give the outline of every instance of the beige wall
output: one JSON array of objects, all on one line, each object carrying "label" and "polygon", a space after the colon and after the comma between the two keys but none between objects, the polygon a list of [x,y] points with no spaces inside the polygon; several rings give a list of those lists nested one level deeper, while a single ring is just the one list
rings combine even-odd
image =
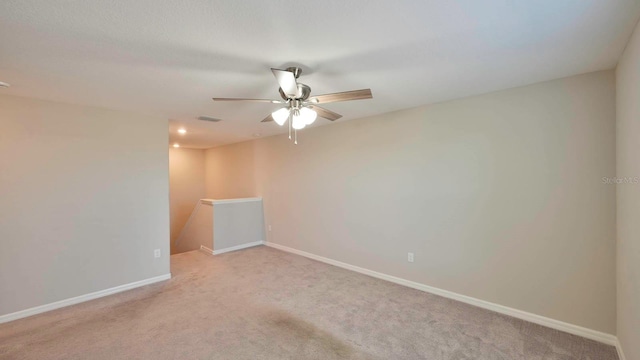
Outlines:
[{"label": "beige wall", "polygon": [[254,142],[244,142],[206,150],[205,166],[206,188],[206,198],[221,199],[253,197],[256,191],[256,187],[254,167]]},{"label": "beige wall", "polygon": [[[618,276],[617,289],[618,314],[617,333],[627,359],[640,359],[640,183],[622,183],[617,186],[617,271]],[[616,70],[617,88],[617,175],[620,179],[629,178],[636,181],[640,178],[640,163],[638,159],[640,147],[640,24],[630,41]]]},{"label": "beige wall", "polygon": [[[602,184],[602,177],[615,175],[615,88],[613,71],[604,71],[357,120],[304,130],[297,147],[283,135],[211,150],[207,154],[234,160],[214,168],[217,173],[237,174],[240,167],[244,175],[254,173],[255,193],[243,194],[251,187],[242,180],[237,189],[234,174],[223,185],[224,194],[263,195],[266,221],[274,230],[266,234],[270,241],[340,261],[611,334],[615,332],[615,186]],[[216,182],[207,182],[208,193],[215,192]],[[407,263],[407,252],[415,253],[415,263]]]},{"label": "beige wall", "polygon": [[169,153],[170,195],[171,233],[171,252],[175,253],[174,243],[199,200],[205,197],[205,151],[198,149],[170,148]]},{"label": "beige wall", "polygon": [[[0,95],[0,315],[1,315],[169,273],[169,220],[167,135],[168,125],[167,120],[102,109]],[[154,258],[154,249],[161,249],[162,258]]]}]

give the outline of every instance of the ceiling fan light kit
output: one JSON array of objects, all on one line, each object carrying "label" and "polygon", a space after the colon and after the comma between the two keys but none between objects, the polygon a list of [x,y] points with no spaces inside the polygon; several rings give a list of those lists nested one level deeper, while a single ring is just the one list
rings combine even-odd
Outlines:
[{"label": "ceiling fan light kit", "polygon": [[214,101],[240,101],[263,102],[284,104],[284,107],[273,112],[261,122],[275,121],[280,126],[284,126],[288,121],[289,129],[289,139],[292,139],[292,129],[294,137],[294,143],[297,144],[297,131],[315,122],[316,118],[320,116],[333,122],[343,116],[317,105],[320,104],[343,101],[366,99],[372,98],[372,94],[370,89],[366,89],[321,95],[310,97],[311,92],[311,88],[305,84],[298,83],[297,79],[302,73],[301,69],[297,67],[290,67],[285,70],[275,69],[271,69],[279,85],[279,92],[283,100],[252,99],[234,98],[213,98]]}]

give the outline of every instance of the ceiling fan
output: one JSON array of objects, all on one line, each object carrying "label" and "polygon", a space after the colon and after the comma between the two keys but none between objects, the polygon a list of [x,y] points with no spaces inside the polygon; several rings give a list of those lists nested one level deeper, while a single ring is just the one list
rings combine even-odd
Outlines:
[{"label": "ceiling fan", "polygon": [[261,102],[280,104],[284,104],[284,107],[275,111],[262,120],[262,122],[275,121],[278,125],[283,126],[288,119],[289,131],[289,139],[291,139],[292,129],[294,134],[294,141],[297,145],[297,131],[314,122],[318,116],[333,121],[335,121],[343,116],[318,105],[335,102],[365,99],[372,99],[372,94],[370,89],[365,89],[311,96],[311,89],[307,84],[298,83],[296,79],[301,75],[302,71],[299,67],[290,67],[285,70],[271,68],[271,70],[279,85],[279,92],[282,100],[255,99],[237,98],[220,98],[214,97],[213,101],[238,101]]}]

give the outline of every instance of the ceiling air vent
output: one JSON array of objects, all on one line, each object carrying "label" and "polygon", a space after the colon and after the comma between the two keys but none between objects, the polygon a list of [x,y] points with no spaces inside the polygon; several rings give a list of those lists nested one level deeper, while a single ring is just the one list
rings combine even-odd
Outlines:
[{"label": "ceiling air vent", "polygon": [[199,116],[197,119],[199,120],[213,122],[218,122],[223,121],[220,119],[207,116]]}]

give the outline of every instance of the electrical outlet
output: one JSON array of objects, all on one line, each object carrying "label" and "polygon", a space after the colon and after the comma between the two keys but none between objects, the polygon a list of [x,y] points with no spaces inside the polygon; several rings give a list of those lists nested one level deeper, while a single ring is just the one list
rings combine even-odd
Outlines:
[{"label": "electrical outlet", "polygon": [[272,231],[272,229],[271,225],[268,225],[268,231]]},{"label": "electrical outlet", "polygon": [[409,252],[408,255],[408,262],[414,262],[414,253]]},{"label": "electrical outlet", "polygon": [[154,252],[154,257],[157,258],[161,257],[161,250],[159,249],[155,249]]}]

